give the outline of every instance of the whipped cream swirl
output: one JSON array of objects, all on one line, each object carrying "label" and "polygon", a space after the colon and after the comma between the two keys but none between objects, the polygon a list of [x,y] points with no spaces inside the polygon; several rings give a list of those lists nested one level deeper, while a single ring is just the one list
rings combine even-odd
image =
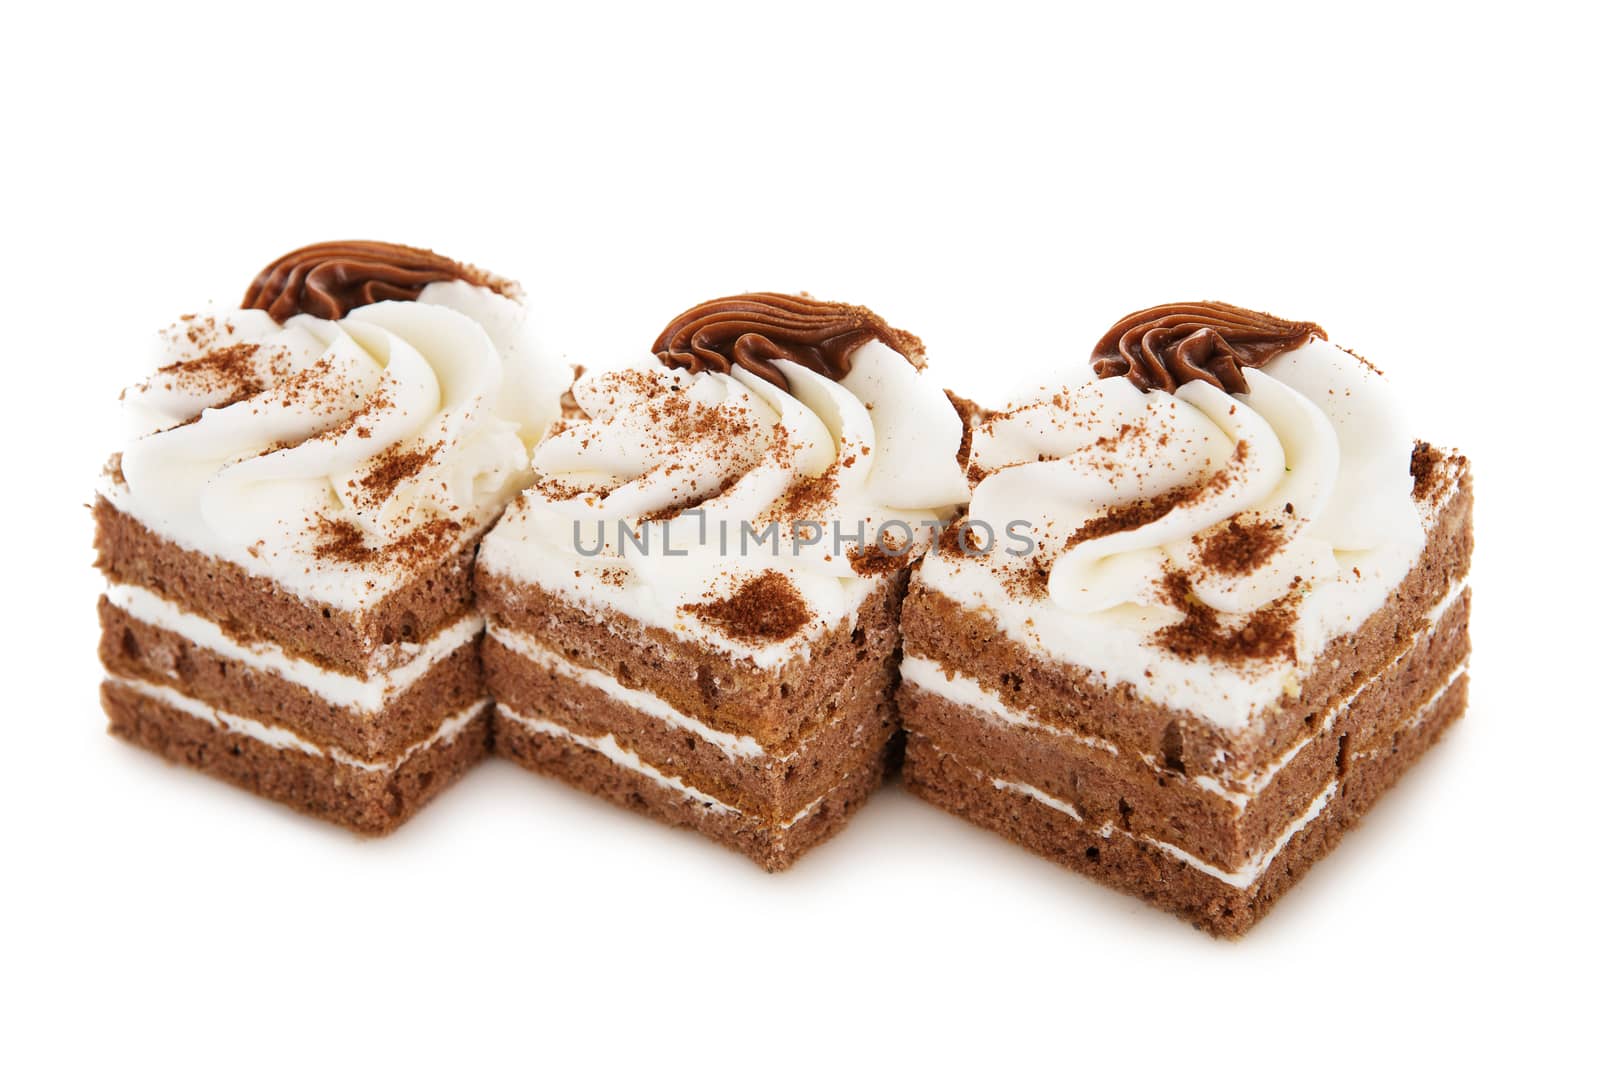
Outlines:
[{"label": "whipped cream swirl", "polygon": [[[740,366],[696,373],[651,362],[580,379],[572,392],[586,417],[560,423],[534,452],[535,483],[486,544],[484,559],[491,569],[514,570],[538,582],[605,601],[664,625],[684,627],[678,609],[726,591],[751,574],[776,570],[790,577],[818,618],[836,618],[849,608],[852,585],[867,585],[861,559],[872,554],[877,531],[909,563],[968,494],[958,458],[964,426],[945,393],[898,352],[875,340],[856,349],[850,371],[837,381],[792,361],[771,363],[786,378],[787,390]],[[648,544],[643,550],[619,531],[622,524]]]},{"label": "whipped cream swirl", "polygon": [[[265,310],[245,309],[186,319],[165,333],[161,370],[123,395],[135,437],[122,452],[121,485],[112,487],[114,503],[180,545],[228,558],[325,599],[344,602],[364,594],[325,570],[383,559],[383,550],[425,530],[455,539],[482,528],[527,481],[530,451],[560,412],[560,398],[572,375],[561,362],[539,351],[520,304],[486,288],[458,280],[428,284],[415,301],[383,302],[357,308],[336,322],[300,313],[279,324]],[[342,547],[342,562],[321,549],[332,535]]]},{"label": "whipped cream swirl", "polygon": [[1165,576],[1182,573],[1194,598],[1220,613],[1246,613],[1329,581],[1377,577],[1384,558],[1410,560],[1420,548],[1424,533],[1410,494],[1410,445],[1381,377],[1361,360],[1316,337],[1263,367],[1242,369],[1249,393],[1230,393],[1202,380],[1189,381],[1172,392],[1143,392],[1123,376],[1088,382],[1002,413],[975,434],[971,463],[984,476],[972,495],[971,516],[1000,528],[1016,518],[1031,522],[1039,551],[1020,565],[1047,568],[1049,601],[1072,614],[1106,612],[1124,605],[1155,607],[1168,603]]}]

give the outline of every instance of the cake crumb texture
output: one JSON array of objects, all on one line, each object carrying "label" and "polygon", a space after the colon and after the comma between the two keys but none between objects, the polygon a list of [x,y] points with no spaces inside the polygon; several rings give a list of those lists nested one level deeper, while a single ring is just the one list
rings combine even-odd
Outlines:
[{"label": "cake crumb texture", "polygon": [[489,754],[490,732],[487,708],[451,739],[421,749],[390,771],[377,772],[346,766],[296,750],[276,748],[256,739],[217,728],[109,679],[102,685],[101,694],[111,733],[176,764],[187,766],[296,810],[365,835],[387,835]]}]

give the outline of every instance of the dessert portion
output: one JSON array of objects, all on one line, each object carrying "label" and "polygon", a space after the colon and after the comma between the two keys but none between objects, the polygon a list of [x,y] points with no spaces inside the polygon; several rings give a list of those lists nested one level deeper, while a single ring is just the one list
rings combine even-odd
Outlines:
[{"label": "dessert portion", "polygon": [[1408,437],[1378,370],[1328,341],[1322,328],[1216,303],[1162,305],[1124,318],[1094,347],[1091,364],[985,420],[973,435],[969,519],[921,567],[904,606],[901,711],[908,737],[904,779],[915,794],[1092,877],[1227,937],[1244,933],[1465,710],[1472,488],[1466,460]]},{"label": "dessert portion", "polygon": [[378,834],[393,828],[488,752],[488,702],[479,655],[483,622],[472,601],[472,565],[479,539],[527,481],[530,451],[559,412],[571,373],[536,347],[514,284],[432,253],[378,242],[338,242],[301,248],[264,269],[237,308],[187,316],[163,333],[158,370],[123,395],[132,430],[124,450],[111,458],[94,503],[98,564],[110,584],[100,604],[103,703],[114,733],[159,754],[358,831]]},{"label": "dessert portion", "polygon": [[525,766],[664,821],[698,830],[776,871],[838,830],[881,780],[897,725],[891,696],[898,648],[897,620],[908,569],[968,495],[960,458],[966,426],[954,403],[922,371],[922,344],[861,307],[758,292],[704,303],[673,320],[654,344],[654,357],[620,370],[584,375],[573,387],[574,408],[533,452],[534,481],[485,540],[478,564],[478,595],[490,622],[483,657],[494,698],[496,750]]}]

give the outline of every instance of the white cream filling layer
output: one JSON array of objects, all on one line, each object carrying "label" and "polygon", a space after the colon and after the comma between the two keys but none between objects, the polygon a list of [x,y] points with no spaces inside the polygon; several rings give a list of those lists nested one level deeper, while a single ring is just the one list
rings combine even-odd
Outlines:
[{"label": "white cream filling layer", "polygon": [[[1183,863],[1215,879],[1239,889],[1246,889],[1254,883],[1293,837],[1319,814],[1336,791],[1339,782],[1336,777],[1286,829],[1273,844],[1250,858],[1236,871],[1223,870],[1167,842],[1121,830],[1108,822],[1100,826],[1098,832],[1105,839],[1117,834],[1157,848]],[[1026,783],[1000,778],[992,778],[991,783],[996,789],[1018,793],[1060,812],[1079,822],[1083,821],[1082,815],[1072,805]]]},{"label": "white cream filling layer", "polygon": [[310,756],[332,760],[367,772],[384,773],[392,771],[420,750],[450,741],[491,704],[487,699],[476,702],[446,718],[432,735],[413,744],[392,760],[379,763],[367,762],[333,747],[324,748],[301,737],[293,731],[221,710],[171,688],[120,675],[109,675],[111,681],[223,730],[245,736],[274,748],[299,751]]},{"label": "white cream filling layer", "polygon": [[683,713],[655,694],[623,685],[611,675],[575,664],[526,633],[492,625],[488,629],[489,636],[520,656],[556,674],[600,691],[620,703],[640,713],[662,721],[675,728],[694,733],[731,757],[745,759],[764,757],[767,752],[755,738],[717,730]]},{"label": "white cream filling layer", "polygon": [[1041,731],[1116,755],[1119,749],[1110,741],[1047,723],[1036,717],[1035,710],[1020,711],[1007,704],[1000,695],[966,674],[949,669],[932,659],[907,655],[901,662],[901,678],[939,697],[984,713],[1008,724]]},{"label": "white cream filling layer", "polygon": [[[1122,830],[1107,821],[1097,831],[1103,839],[1116,834],[1155,847],[1177,860],[1215,879],[1238,889],[1247,889],[1256,882],[1293,838],[1319,815],[1336,793],[1340,779],[1335,775],[1319,794],[1283,831],[1271,845],[1248,858],[1237,870],[1228,871],[1207,862],[1168,842]],[[991,778],[991,783],[996,789],[1020,794],[1060,812],[1079,822],[1085,821],[1073,805],[1024,782],[1000,778]],[[1468,663],[1464,660],[1406,723],[1405,729],[1415,729],[1428,717],[1443,696],[1467,669]]]},{"label": "white cream filling layer", "polygon": [[467,615],[420,644],[401,644],[397,654],[405,659],[399,666],[364,679],[324,668],[316,663],[289,655],[277,644],[264,641],[244,644],[227,635],[214,621],[186,610],[140,586],[111,583],[105,594],[111,604],[142,622],[173,633],[209,651],[303,687],[331,704],[365,715],[379,713],[433,667],[479,634],[484,624],[481,616]]},{"label": "white cream filling layer", "polygon": [[[780,824],[780,829],[786,830],[815,813],[827,798],[827,794],[823,794],[808,804],[788,820]],[[851,776],[847,774],[836,784],[835,789],[842,784]]]},{"label": "white cream filling layer", "polygon": [[[621,746],[613,735],[607,734],[597,738],[577,733],[546,719],[522,714],[502,704],[496,704],[497,712],[528,730],[556,737],[596,752],[615,764],[642,776],[663,787],[688,797],[714,813],[744,817],[749,814],[690,785],[679,778],[666,774],[631,751]],[[807,805],[785,822],[779,824],[779,829],[786,830],[814,813],[826,798],[824,794]]]}]

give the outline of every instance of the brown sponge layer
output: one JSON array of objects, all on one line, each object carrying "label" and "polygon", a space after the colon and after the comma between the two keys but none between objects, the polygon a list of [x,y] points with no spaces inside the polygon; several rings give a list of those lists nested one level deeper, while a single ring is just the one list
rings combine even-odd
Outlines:
[{"label": "brown sponge layer", "polygon": [[172,688],[221,710],[287,729],[322,748],[333,747],[368,762],[381,762],[397,757],[414,744],[432,735],[449,715],[486,696],[478,650],[481,638],[472,638],[436,664],[377,713],[364,714],[333,703],[305,688],[268,671],[261,671],[200,646],[175,633],[139,620],[102,598],[98,606],[102,628],[100,658],[110,674],[132,677]]},{"label": "brown sponge layer", "polygon": [[599,753],[565,738],[530,730],[499,712],[494,713],[494,743],[497,752],[531,770],[558,779],[619,806],[649,816],[667,824],[695,830],[753,859],[770,872],[785,869],[805,852],[836,834],[883,780],[888,753],[882,750],[871,754],[792,825],[785,827],[780,819],[715,808],[616,763]]},{"label": "brown sponge layer", "polygon": [[1422,634],[1404,655],[1361,683],[1361,689],[1318,724],[1319,732],[1255,795],[1235,794],[1242,808],[1221,793],[1165,766],[1158,753],[1110,752],[1079,740],[1011,724],[908,683],[900,688],[898,700],[905,728],[930,740],[934,745],[998,776],[1020,779],[1070,804],[1095,827],[1108,822],[1137,835],[1163,840],[1224,869],[1234,869],[1276,839],[1325,788],[1348,753],[1365,750],[1376,736],[1396,729],[1421,705],[1438,693],[1467,656],[1470,593],[1464,592],[1433,629]]},{"label": "brown sponge layer", "polygon": [[786,820],[836,785],[844,773],[882,751],[897,727],[889,695],[894,679],[892,663],[865,661],[855,664],[843,688],[822,704],[826,719],[786,751],[768,751],[760,755],[731,754],[702,736],[626,705],[594,687],[525,658],[490,636],[484,646],[485,665],[496,700],[520,712],[537,715],[585,736],[614,735],[646,762],[668,774],[749,814]]},{"label": "brown sponge layer", "polygon": [[904,572],[885,578],[861,607],[853,624],[844,619],[811,643],[808,656],[794,657],[776,669],[762,669],[703,643],[691,641],[623,614],[576,604],[532,585],[522,584],[482,568],[477,576],[479,605],[493,624],[526,633],[575,664],[610,675],[629,688],[652,692],[685,714],[721,731],[750,736],[772,751],[788,751],[831,718],[829,703],[863,664],[879,665],[897,655],[899,609],[906,585]]},{"label": "brown sponge layer", "polygon": [[108,678],[101,687],[102,704],[110,720],[111,733],[176,763],[184,764],[275,801],[366,835],[382,835],[394,829],[488,754],[490,730],[487,708],[449,740],[420,749],[391,770],[368,770],[293,749],[281,749],[213,725]]},{"label": "brown sponge layer", "polygon": [[1237,938],[1253,926],[1314,862],[1326,855],[1373,804],[1466,709],[1467,680],[1464,675],[1452,683],[1420,720],[1395,733],[1373,737],[1371,747],[1347,753],[1345,768],[1331,799],[1316,817],[1292,837],[1252,885],[1240,890],[1135,837],[1117,830],[1103,837],[1099,824],[1076,819],[1030,797],[994,786],[991,776],[915,733],[908,734],[904,776],[909,790],[928,801],[1094,879],[1178,915],[1213,935]]}]

